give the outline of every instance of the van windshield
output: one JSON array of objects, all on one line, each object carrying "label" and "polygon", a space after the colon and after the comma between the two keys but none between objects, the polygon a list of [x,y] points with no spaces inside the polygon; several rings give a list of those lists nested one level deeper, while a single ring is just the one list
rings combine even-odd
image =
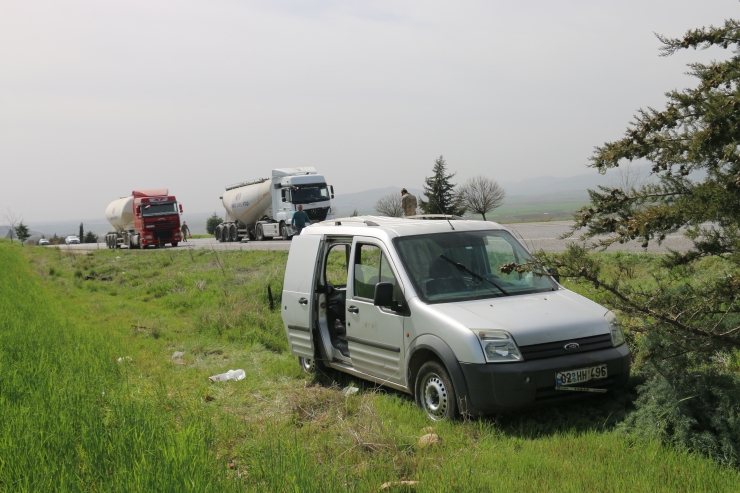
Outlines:
[{"label": "van windshield", "polygon": [[506,231],[497,230],[493,231],[456,232],[403,237],[394,240],[396,248],[416,290],[422,300],[429,303],[467,300],[535,293],[556,290],[558,285],[548,276],[530,272],[504,274],[500,269],[505,264],[514,263],[521,264],[532,260],[531,255]]}]

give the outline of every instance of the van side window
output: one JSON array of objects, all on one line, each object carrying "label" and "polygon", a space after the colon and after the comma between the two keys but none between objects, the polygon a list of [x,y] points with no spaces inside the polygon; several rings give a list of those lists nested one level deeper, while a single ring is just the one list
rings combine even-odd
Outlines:
[{"label": "van side window", "polygon": [[325,265],[325,278],[326,282],[336,287],[345,287],[347,282],[348,274],[348,265],[350,245],[344,244],[336,244],[331,247],[327,253]]},{"label": "van side window", "polygon": [[[375,286],[378,282],[389,282],[397,287],[396,279],[392,271],[388,260],[379,247],[372,245],[358,245],[357,253],[355,257],[354,278],[354,296],[372,300],[374,298]],[[398,297],[396,288],[394,291],[394,300]]]}]

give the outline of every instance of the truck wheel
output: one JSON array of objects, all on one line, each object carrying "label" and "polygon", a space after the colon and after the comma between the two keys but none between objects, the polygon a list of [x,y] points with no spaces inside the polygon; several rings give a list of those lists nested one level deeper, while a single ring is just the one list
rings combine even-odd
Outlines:
[{"label": "truck wheel", "polygon": [[280,235],[282,239],[287,241],[289,238],[288,234],[287,227],[284,221],[281,221],[280,224],[279,229]]},{"label": "truck wheel", "polygon": [[257,241],[264,241],[265,238],[261,224],[257,224],[255,227],[255,236]]},{"label": "truck wheel", "polygon": [[456,395],[451,380],[447,371],[443,365],[436,361],[427,361],[420,369],[417,375],[415,389],[416,403],[425,411],[431,420],[437,421],[455,418],[457,414]]},{"label": "truck wheel", "polygon": [[223,233],[223,227],[220,223],[216,228],[214,234],[215,238],[218,242],[222,242],[224,240],[222,239]]},{"label": "truck wheel", "polygon": [[237,242],[238,240],[238,229],[236,224],[231,224],[230,229],[230,239],[229,241],[233,242]]},{"label": "truck wheel", "polygon": [[172,247],[176,247],[178,246],[178,242],[172,242],[171,245]]}]

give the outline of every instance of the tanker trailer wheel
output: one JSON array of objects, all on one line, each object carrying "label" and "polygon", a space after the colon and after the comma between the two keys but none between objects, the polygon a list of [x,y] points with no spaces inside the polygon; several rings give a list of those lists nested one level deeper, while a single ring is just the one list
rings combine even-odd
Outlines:
[{"label": "tanker trailer wheel", "polygon": [[265,239],[262,226],[261,224],[257,224],[255,228],[255,236],[257,241],[264,241]]},{"label": "tanker trailer wheel", "polygon": [[222,242],[227,242],[231,241],[230,236],[231,232],[230,227],[231,226],[227,225],[223,227],[222,234]]},{"label": "tanker trailer wheel", "polygon": [[230,237],[229,241],[234,242],[238,241],[238,232],[237,225],[235,224],[231,224],[229,230],[230,228]]},{"label": "tanker trailer wheel", "polygon": [[216,228],[214,232],[214,236],[217,241],[220,242],[222,241],[222,232],[223,228],[222,225],[219,224]]},{"label": "tanker trailer wheel", "polygon": [[280,224],[279,229],[280,235],[283,240],[289,240],[289,237],[287,227],[284,221],[281,221]]}]

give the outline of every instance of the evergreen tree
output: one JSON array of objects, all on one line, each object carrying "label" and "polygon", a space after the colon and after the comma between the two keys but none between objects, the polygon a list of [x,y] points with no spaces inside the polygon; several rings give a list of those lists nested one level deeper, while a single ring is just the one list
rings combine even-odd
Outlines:
[{"label": "evergreen tree", "polygon": [[419,206],[424,214],[447,214],[461,216],[466,212],[455,192],[455,185],[449,181],[455,176],[455,173],[447,174],[447,165],[442,155],[436,159],[433,169],[433,176],[425,178],[424,194],[428,200],[419,200]]},{"label": "evergreen tree", "polygon": [[[696,88],[669,91],[665,110],[640,110],[622,139],[596,148],[589,165],[602,173],[623,163],[641,159],[649,160],[658,183],[645,183],[631,189],[604,187],[590,192],[591,204],[577,212],[574,230],[585,228],[585,238],[599,237],[592,246],[600,247],[637,240],[645,247],[685,228],[694,246],[686,253],[673,252],[664,260],[664,270],[653,274],[655,283],[650,290],[643,286],[632,291],[619,281],[621,273],[607,278],[595,259],[574,247],[562,259],[567,274],[587,280],[611,297],[615,307],[626,313],[651,320],[650,329],[673,342],[664,349],[669,353],[683,347],[686,351],[740,348],[740,248],[740,21],[728,20],[723,27],[711,27],[688,31],[682,38],[672,39],[660,36],[663,57],[683,49],[735,46],[734,55],[724,61],[690,64],[690,74],[699,80]],[[718,277],[699,275],[708,265],[708,259],[725,265],[727,275]]]},{"label": "evergreen tree", "polygon": [[79,235],[78,237],[82,243],[84,236],[83,224],[81,221],[79,228]]},{"label": "evergreen tree", "polygon": [[87,231],[87,232],[84,237],[85,238],[81,238],[81,242],[84,243],[97,243],[98,241],[98,237],[95,233],[91,231]]},{"label": "evergreen tree", "polygon": [[211,216],[207,220],[206,227],[207,233],[212,235],[215,234],[216,229],[224,220],[218,216],[216,212]]},{"label": "evergreen tree", "polygon": [[21,220],[19,224],[14,228],[16,236],[22,244],[24,242],[31,236],[28,226]]}]

